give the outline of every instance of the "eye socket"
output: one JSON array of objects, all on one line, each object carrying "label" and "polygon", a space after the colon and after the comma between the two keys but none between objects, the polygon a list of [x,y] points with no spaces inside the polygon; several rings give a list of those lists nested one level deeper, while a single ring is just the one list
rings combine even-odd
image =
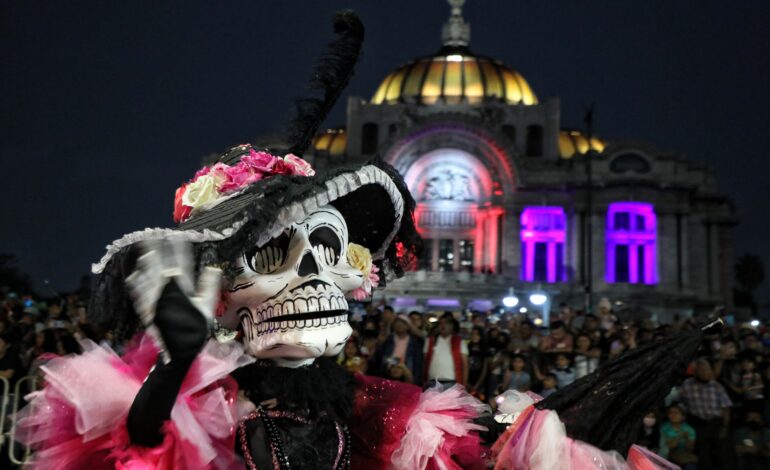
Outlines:
[{"label": "eye socket", "polygon": [[320,226],[310,233],[309,237],[309,241],[319,259],[327,266],[332,266],[338,263],[341,251],[342,243],[336,232],[327,226]]},{"label": "eye socket", "polygon": [[244,254],[245,262],[252,271],[258,274],[270,274],[278,270],[284,263],[287,257],[288,249],[290,238],[286,232],[281,235],[274,238],[261,247],[256,247]]}]

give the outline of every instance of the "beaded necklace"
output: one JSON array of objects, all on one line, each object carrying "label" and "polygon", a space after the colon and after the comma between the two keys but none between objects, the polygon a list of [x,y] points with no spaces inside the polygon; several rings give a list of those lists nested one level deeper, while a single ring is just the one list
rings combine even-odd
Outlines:
[{"label": "beaded necklace", "polygon": [[[291,466],[284,447],[283,440],[273,419],[289,419],[304,424],[311,424],[308,419],[291,412],[276,410],[267,410],[260,406],[256,410],[242,419],[239,425],[239,439],[246,464],[249,470],[258,470],[250,452],[246,429],[247,422],[258,418],[262,420],[271,454],[274,470],[290,470]],[[348,427],[335,422],[338,439],[338,447],[333,469],[340,470],[350,470],[350,437]]]}]

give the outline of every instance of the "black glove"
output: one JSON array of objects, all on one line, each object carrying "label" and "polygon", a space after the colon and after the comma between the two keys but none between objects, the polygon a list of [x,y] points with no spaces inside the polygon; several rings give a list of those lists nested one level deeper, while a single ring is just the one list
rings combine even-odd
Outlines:
[{"label": "black glove", "polygon": [[207,320],[190,301],[172,278],[165,287],[157,303],[154,323],[160,332],[171,360],[165,364],[160,359],[135,398],[128,415],[127,426],[131,442],[140,446],[153,447],[162,443],[163,437],[161,430],[162,425],[169,418],[181,385],[191,365],[205,343],[208,333]]}]

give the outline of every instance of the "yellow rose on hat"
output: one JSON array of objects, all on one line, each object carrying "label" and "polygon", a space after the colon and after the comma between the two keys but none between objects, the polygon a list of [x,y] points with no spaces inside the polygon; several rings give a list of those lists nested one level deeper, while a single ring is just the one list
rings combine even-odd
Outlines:
[{"label": "yellow rose on hat", "polygon": [[353,243],[349,243],[347,250],[347,259],[349,264],[353,267],[359,270],[367,277],[371,271],[372,265],[372,259],[370,251],[366,247]]}]

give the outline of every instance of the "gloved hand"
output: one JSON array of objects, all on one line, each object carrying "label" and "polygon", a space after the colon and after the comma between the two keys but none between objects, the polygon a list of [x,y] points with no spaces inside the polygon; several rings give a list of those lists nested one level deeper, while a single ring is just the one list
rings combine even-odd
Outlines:
[{"label": "gloved hand", "polygon": [[160,431],[164,422],[169,419],[179,390],[188,370],[205,343],[208,333],[208,323],[212,319],[220,288],[221,270],[214,268],[205,267],[195,288],[193,280],[193,259],[189,245],[181,242],[158,241],[144,244],[145,253],[139,258],[136,271],[125,280],[134,298],[135,308],[149,332],[160,346],[162,359],[144,382],[131,407],[127,421],[128,432],[132,443],[152,448],[162,443],[163,436]]},{"label": "gloved hand", "polygon": [[146,328],[160,346],[165,364],[175,358],[193,356],[202,348],[208,333],[208,324],[212,319],[219,295],[221,270],[209,266],[203,269],[196,287],[193,281],[193,258],[189,244],[176,241],[154,241],[143,243],[144,254],[138,259],[136,271],[127,278],[126,282],[134,300],[135,308]]}]

